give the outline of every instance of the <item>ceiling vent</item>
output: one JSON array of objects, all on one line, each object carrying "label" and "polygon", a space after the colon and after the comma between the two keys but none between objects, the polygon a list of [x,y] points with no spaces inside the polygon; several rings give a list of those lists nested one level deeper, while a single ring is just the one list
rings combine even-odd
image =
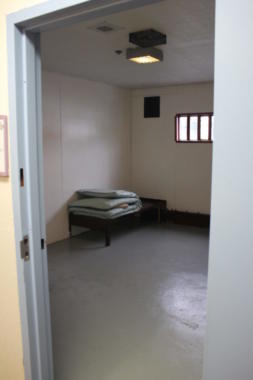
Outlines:
[{"label": "ceiling vent", "polygon": [[107,22],[103,22],[96,25],[94,25],[88,28],[88,29],[102,33],[109,33],[116,32],[123,29],[122,27],[112,24],[111,24]]},{"label": "ceiling vent", "polygon": [[106,25],[102,25],[97,27],[97,31],[104,32],[111,32],[115,29],[113,27]]}]

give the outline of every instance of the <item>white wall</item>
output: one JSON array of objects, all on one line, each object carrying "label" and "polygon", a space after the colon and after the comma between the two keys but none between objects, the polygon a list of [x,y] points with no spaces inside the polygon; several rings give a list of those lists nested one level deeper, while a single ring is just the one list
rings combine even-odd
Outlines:
[{"label": "white wall", "polygon": [[44,130],[44,159],[45,181],[45,195],[47,230],[47,242],[51,243],[66,238],[68,234],[67,204],[77,189],[86,187],[114,188],[127,188],[130,181],[130,110],[131,106],[130,91],[95,82],[65,76],[47,72],[43,72],[43,108]]},{"label": "white wall", "polygon": [[[132,154],[131,172],[133,189],[138,193],[144,196],[157,197],[167,200],[168,208],[183,211],[210,213],[210,201],[212,154],[212,144],[180,144],[175,142],[175,117],[176,113],[193,112],[213,112],[213,83],[208,83],[191,85],[175,86],[153,89],[137,90],[133,92],[132,103],[132,142],[131,146]],[[157,96],[161,96],[161,117],[156,119],[143,119],[144,96]]]},{"label": "white wall", "polygon": [[212,209],[208,298],[208,318],[205,363],[204,380],[253,380],[253,245],[253,127],[252,123],[253,99],[253,50],[251,42],[253,38],[253,4],[252,0],[225,0],[216,2],[216,28],[215,113],[216,122],[213,169]]},{"label": "white wall", "polygon": [[[174,117],[177,112],[201,112],[212,111],[213,99],[213,85],[210,83],[130,91],[100,83],[43,71],[44,156],[47,238],[48,244],[68,237],[67,203],[72,199],[77,189],[87,187],[112,188],[123,188],[135,190],[139,195],[166,199],[170,209],[206,213],[210,213],[210,203],[212,144],[175,144],[175,134]],[[157,119],[144,119],[143,114],[144,96],[161,95],[161,117]]]}]

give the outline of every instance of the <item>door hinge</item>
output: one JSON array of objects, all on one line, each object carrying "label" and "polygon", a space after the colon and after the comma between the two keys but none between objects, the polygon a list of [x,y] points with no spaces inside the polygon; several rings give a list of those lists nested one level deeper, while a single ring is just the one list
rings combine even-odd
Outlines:
[{"label": "door hinge", "polygon": [[27,235],[26,235],[20,243],[21,257],[25,261],[29,261],[30,257],[29,250],[29,239]]},{"label": "door hinge", "polygon": [[45,248],[46,242],[44,238],[42,238],[41,241],[41,249],[44,250]]},{"label": "door hinge", "polygon": [[22,168],[20,168],[20,187],[24,187],[24,169]]}]

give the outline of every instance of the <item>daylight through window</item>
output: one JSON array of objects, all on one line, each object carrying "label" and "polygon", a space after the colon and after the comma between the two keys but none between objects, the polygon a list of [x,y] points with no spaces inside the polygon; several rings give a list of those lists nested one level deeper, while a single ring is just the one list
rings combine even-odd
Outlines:
[{"label": "daylight through window", "polygon": [[175,117],[175,132],[176,142],[190,143],[191,142],[205,143],[209,143],[213,141],[213,128],[214,118],[213,113],[196,113],[194,114],[177,114]]}]

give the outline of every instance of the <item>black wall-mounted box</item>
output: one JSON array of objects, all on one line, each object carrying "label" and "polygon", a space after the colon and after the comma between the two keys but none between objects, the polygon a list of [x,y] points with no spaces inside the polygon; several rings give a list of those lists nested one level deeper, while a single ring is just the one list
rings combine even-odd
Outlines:
[{"label": "black wall-mounted box", "polygon": [[144,100],[144,118],[159,118],[160,116],[160,96],[156,96],[154,97],[145,97]]}]

